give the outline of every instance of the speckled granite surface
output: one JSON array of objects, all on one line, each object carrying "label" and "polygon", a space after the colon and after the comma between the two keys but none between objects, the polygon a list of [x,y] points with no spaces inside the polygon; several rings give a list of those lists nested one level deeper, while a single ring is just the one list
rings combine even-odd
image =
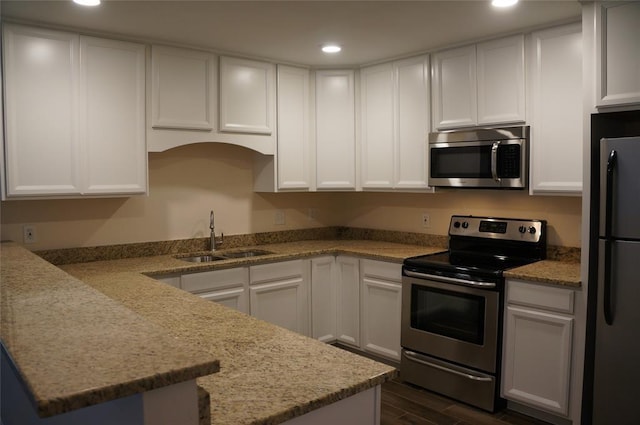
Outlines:
[{"label": "speckled granite surface", "polygon": [[151,323],[112,299],[93,289],[14,243],[1,243],[0,248],[1,273],[0,298],[0,337],[32,395],[36,410],[41,417],[51,416],[87,406],[211,374],[219,370],[218,357],[213,353],[178,341],[160,326]]},{"label": "speckled granite surface", "polygon": [[[220,254],[235,247],[267,249],[273,253],[266,256],[206,263],[190,263],[174,258],[175,254],[202,250],[206,245],[178,244],[161,255],[129,257],[144,245],[131,250],[104,247],[101,256],[108,252],[123,259],[63,265],[63,269],[99,291],[118,301],[187,346],[195,346],[221,360],[220,373],[198,379],[201,421],[207,424],[206,411],[209,403],[210,424],[276,424],[375,386],[394,376],[396,372],[393,368],[326,345],[207,301],[154,280],[150,276],[211,270],[329,254],[343,254],[400,263],[407,257],[446,250],[446,238],[421,235],[414,245],[376,240],[397,238],[406,242],[406,234],[400,232],[368,231],[364,229],[337,229],[339,239],[294,240],[304,234],[294,235],[292,241],[284,233],[245,240],[245,244],[227,244]],[[579,264],[565,261],[545,261],[509,271],[510,277],[579,287]],[[81,253],[85,249],[66,250],[47,253],[63,263],[97,258]],[[579,258],[574,249],[558,250],[565,260]]]},{"label": "speckled granite surface", "polygon": [[[394,231],[339,227],[316,228],[226,236],[219,249],[231,249],[248,246],[319,240],[371,240],[396,243],[446,248],[448,244],[448,238],[444,236]],[[209,248],[209,238],[191,239],[151,242],[76,248],[48,250],[38,251],[37,254],[53,264],[57,265],[97,261],[144,257],[203,251]]]},{"label": "speckled granite surface", "polygon": [[210,398],[211,424],[219,425],[260,424],[277,424],[368,389],[396,376],[394,368],[325,344],[256,319],[153,280],[142,273],[161,274],[239,266],[244,264],[337,253],[401,262],[404,257],[438,251],[442,248],[394,244],[372,241],[303,241],[267,246],[275,254],[259,258],[223,261],[207,265],[192,265],[168,256],[161,256],[66,265],[62,266],[64,270],[124,305],[165,330],[187,345],[194,345],[220,358],[221,368],[220,373],[197,379],[198,385],[208,392]]},{"label": "speckled granite surface", "polygon": [[509,270],[505,272],[505,277],[511,279],[518,279],[559,285],[578,288],[581,287],[580,272],[580,264],[575,262],[566,262],[560,261],[544,260],[514,269]]}]

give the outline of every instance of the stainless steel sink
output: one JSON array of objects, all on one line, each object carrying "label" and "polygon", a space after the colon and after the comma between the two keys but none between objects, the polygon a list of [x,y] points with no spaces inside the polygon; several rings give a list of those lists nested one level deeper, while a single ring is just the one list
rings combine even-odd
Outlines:
[{"label": "stainless steel sink", "polygon": [[218,261],[227,259],[226,257],[214,255],[198,255],[200,256],[180,257],[176,257],[176,258],[184,261],[197,263],[208,262]]},{"label": "stainless steel sink", "polygon": [[259,256],[272,254],[274,253],[269,251],[256,249],[254,250],[243,250],[239,251],[225,252],[220,254],[227,258],[243,258]]},{"label": "stainless steel sink", "polygon": [[250,249],[248,250],[242,250],[226,252],[223,252],[216,255],[209,254],[177,256],[174,258],[188,262],[199,263],[211,262],[231,259],[244,258],[273,254],[273,252],[257,249]]}]

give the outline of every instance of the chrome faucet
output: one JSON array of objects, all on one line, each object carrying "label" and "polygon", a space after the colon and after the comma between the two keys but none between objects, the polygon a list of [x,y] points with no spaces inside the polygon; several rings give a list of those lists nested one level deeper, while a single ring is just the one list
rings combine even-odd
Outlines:
[{"label": "chrome faucet", "polygon": [[[216,239],[214,225],[214,214],[213,210],[211,210],[210,215],[210,247],[212,252],[216,250]],[[224,235],[221,232],[220,244],[222,244]]]}]

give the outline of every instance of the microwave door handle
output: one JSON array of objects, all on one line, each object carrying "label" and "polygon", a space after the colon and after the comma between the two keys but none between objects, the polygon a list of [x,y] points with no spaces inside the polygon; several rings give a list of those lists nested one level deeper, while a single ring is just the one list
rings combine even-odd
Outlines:
[{"label": "microwave door handle", "polygon": [[492,177],[496,182],[500,183],[502,179],[498,176],[497,165],[497,157],[498,149],[500,145],[501,141],[497,141],[492,143],[491,154],[491,171]]}]

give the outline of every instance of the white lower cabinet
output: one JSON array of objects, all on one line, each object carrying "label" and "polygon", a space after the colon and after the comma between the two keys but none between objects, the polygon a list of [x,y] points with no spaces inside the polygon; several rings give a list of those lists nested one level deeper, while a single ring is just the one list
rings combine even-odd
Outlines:
[{"label": "white lower cabinet", "polygon": [[361,280],[361,325],[362,341],[361,346],[364,350],[393,360],[400,361],[400,351],[401,287],[401,264],[369,260],[360,260]]},{"label": "white lower cabinet", "polygon": [[154,279],[209,300],[216,302],[266,321],[326,343],[336,342],[395,361],[400,361],[401,275],[401,264],[342,256],[327,255],[309,260],[296,260],[219,270],[160,276]]},{"label": "white lower cabinet", "polygon": [[338,287],[335,268],[336,260],[334,256],[326,256],[311,259],[311,303],[312,337],[322,342],[334,342],[337,338],[337,291]]},{"label": "white lower cabinet", "polygon": [[310,264],[308,260],[295,260],[283,262],[260,265],[250,267],[250,314],[255,317],[305,335],[309,336],[310,308],[309,287],[310,275]]},{"label": "white lower cabinet", "polygon": [[[314,337],[326,342],[335,341],[391,360],[400,361],[401,279],[401,264],[342,256],[336,256],[333,272],[328,271],[329,261],[326,257],[318,259],[318,264],[312,268],[313,294],[312,298],[313,306]],[[328,329],[333,329],[329,317],[335,311],[335,337],[331,338]],[[316,299],[316,288],[322,285],[321,299]],[[326,281],[333,274],[334,285],[328,285]],[[332,296],[336,305],[335,310],[330,307]],[[317,283],[314,272],[320,275]],[[330,293],[335,290],[335,297]]]},{"label": "white lower cabinet", "polygon": [[514,280],[507,281],[502,376],[502,396],[509,400],[524,404],[534,408],[565,417],[569,414],[570,379],[574,319],[573,315],[574,301],[574,290],[565,289]]},{"label": "white lower cabinet", "polygon": [[360,308],[359,263],[357,258],[342,256],[336,256],[336,278],[338,286],[337,293],[337,341],[356,347],[360,348]]},{"label": "white lower cabinet", "polygon": [[[245,313],[249,313],[248,291],[249,279],[249,268],[245,267],[236,268],[195,273],[182,275],[180,287],[184,290],[198,295],[204,299],[217,302]],[[171,280],[167,283],[171,284]]]}]

